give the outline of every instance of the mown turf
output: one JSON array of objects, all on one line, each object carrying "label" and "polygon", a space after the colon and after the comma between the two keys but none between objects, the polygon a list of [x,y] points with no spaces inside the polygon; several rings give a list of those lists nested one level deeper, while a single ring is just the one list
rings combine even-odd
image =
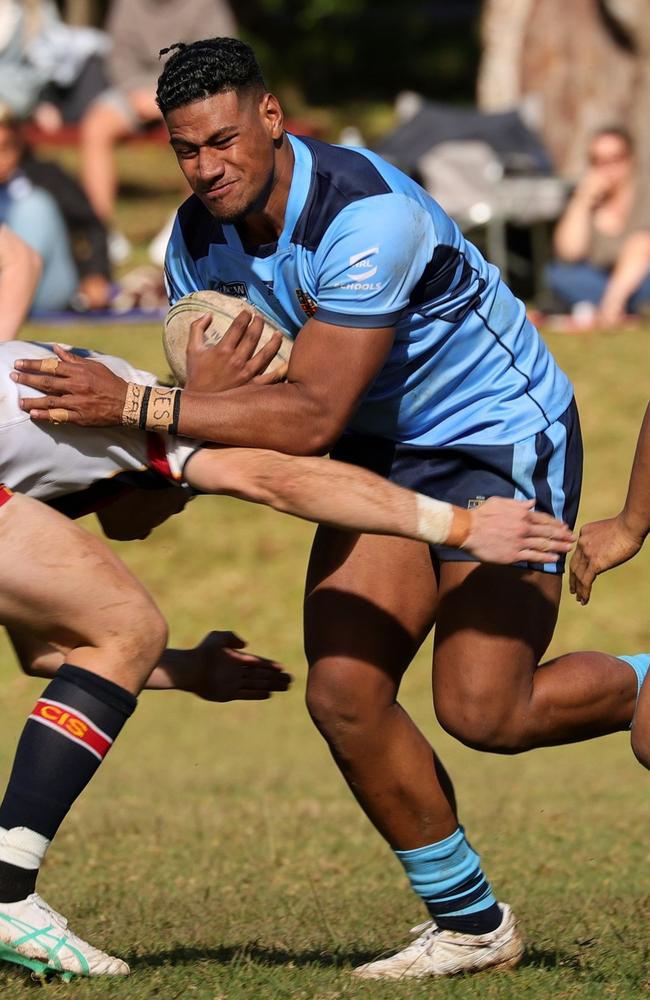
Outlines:
[{"label": "mown turf", "polygon": [[[179,694],[148,694],[100,773],[64,825],[44,869],[40,887],[45,897],[69,916],[75,929],[132,963],[130,981],[48,985],[47,997],[187,998],[299,998],[321,1000],[484,997],[489,1000],[639,997],[648,991],[650,777],[633,761],[625,734],[569,748],[539,751],[517,758],[495,758],[461,748],[437,729],[430,706],[427,647],[418,657],[405,684],[403,701],[437,746],[455,778],[464,822],[501,897],[510,901],[525,927],[530,948],[517,972],[423,984],[357,984],[349,976],[351,967],[398,944],[423,916],[391,854],[352,801],[303,709],[304,666],[300,635],[300,596],[312,527],[236,501],[204,497],[145,542],[119,546],[120,553],[151,588],[170,620],[174,644],[191,644],[212,626],[232,628],[248,638],[252,649],[281,658],[297,677],[292,691],[265,704],[208,705]],[[647,393],[649,334],[644,332],[549,339],[553,349],[576,383],[587,447],[586,484],[581,520],[607,515],[620,505]],[[620,652],[649,648],[649,552],[597,582],[592,605],[583,610],[566,597],[552,652],[591,647]],[[154,370],[164,370],[156,326],[31,331],[39,338],[68,339],[123,354]],[[1,666],[5,710],[0,735],[0,774],[7,774],[17,735],[42,683],[20,676],[4,645]],[[32,985],[22,972],[2,968],[1,997],[31,997]]]}]

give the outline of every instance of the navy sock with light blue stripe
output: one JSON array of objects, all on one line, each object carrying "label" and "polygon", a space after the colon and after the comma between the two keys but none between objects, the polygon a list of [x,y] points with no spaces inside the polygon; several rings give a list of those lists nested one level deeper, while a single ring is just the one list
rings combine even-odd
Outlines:
[{"label": "navy sock with light blue stripe", "polygon": [[422,899],[439,928],[472,934],[486,934],[496,929],[502,921],[502,914],[489,883],[481,869],[479,856],[467,841],[462,827],[458,827],[452,835],[441,841],[413,850],[394,852],[403,866],[414,890]]}]

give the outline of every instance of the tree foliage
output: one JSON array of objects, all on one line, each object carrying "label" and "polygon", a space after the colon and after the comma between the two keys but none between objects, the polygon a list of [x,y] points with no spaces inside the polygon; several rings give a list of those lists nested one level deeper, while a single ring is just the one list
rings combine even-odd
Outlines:
[{"label": "tree foliage", "polygon": [[479,5],[475,0],[407,0],[399,4],[391,0],[265,0],[239,0],[236,11],[244,35],[254,45],[272,85],[289,84],[299,89],[308,102],[318,104],[393,98],[399,90],[412,89],[440,100],[473,101],[478,57],[477,16]]}]

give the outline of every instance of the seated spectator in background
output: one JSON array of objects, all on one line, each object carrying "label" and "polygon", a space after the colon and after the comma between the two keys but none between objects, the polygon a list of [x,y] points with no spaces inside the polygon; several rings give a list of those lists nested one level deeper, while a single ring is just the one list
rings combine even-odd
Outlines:
[{"label": "seated spectator in background", "polygon": [[5,225],[0,225],[0,341],[17,340],[19,331],[29,311],[41,275],[42,267],[39,255]]},{"label": "seated spectator in background", "polygon": [[87,196],[75,177],[57,163],[37,157],[29,146],[24,144],[20,125],[13,123],[21,150],[19,168],[33,185],[46,191],[54,198],[65,223],[77,272],[78,282],[73,301],[74,307],[79,311],[107,309],[111,302],[112,288],[112,279],[106,228],[94,212]]},{"label": "seated spectator in background", "polygon": [[581,302],[593,306],[593,325],[612,326],[650,302],[650,186],[644,182],[637,167],[631,136],[621,127],[608,127],[593,134],[588,150],[589,166],[576,188],[555,231],[554,244],[556,259],[547,269],[547,283],[550,291],[572,310]]},{"label": "seated spectator in background", "polygon": [[79,122],[92,100],[106,87],[104,60],[110,42],[104,33],[92,28],[71,26],[63,23],[54,0],[0,0],[0,99],[18,119],[32,116],[39,126],[47,131],[56,131],[65,122]]},{"label": "seated spectator in background", "polygon": [[[189,42],[200,38],[234,34],[236,30],[234,19],[227,0],[185,0],[184,4],[173,0],[113,0],[106,27],[112,43],[107,66],[111,87],[92,104],[81,124],[81,179],[95,212],[109,227],[113,228],[117,183],[114,150],[115,145],[144,127],[162,120],[155,98],[157,81],[160,70],[160,50],[175,42]],[[113,260],[118,261],[127,257],[130,248],[124,236],[113,232],[110,243]]]},{"label": "seated spectator in background", "polygon": [[43,189],[33,185],[21,168],[22,144],[18,128],[13,121],[0,121],[0,222],[4,223],[41,256],[42,272],[32,304],[32,313],[68,308],[79,283],[68,234],[62,215],[53,197]]}]

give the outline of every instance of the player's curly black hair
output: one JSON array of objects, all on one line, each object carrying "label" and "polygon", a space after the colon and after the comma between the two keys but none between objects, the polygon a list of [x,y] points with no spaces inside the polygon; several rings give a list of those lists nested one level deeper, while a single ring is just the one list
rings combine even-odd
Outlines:
[{"label": "player's curly black hair", "polygon": [[201,40],[188,44],[176,43],[160,51],[160,57],[171,53],[158,80],[156,100],[163,115],[176,108],[226,91],[237,91],[253,87],[265,88],[263,76],[253,51],[246,43],[230,37],[217,37]]}]

